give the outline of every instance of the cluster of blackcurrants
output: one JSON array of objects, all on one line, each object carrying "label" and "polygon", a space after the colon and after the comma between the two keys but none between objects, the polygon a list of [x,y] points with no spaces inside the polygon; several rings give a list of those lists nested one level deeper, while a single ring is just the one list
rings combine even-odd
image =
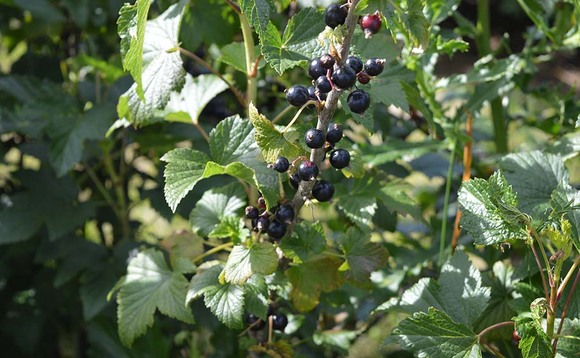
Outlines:
[{"label": "cluster of blackcurrants", "polygon": [[[270,239],[274,241],[278,241],[286,234],[288,225],[291,223],[294,218],[295,214],[293,206],[289,203],[283,203],[269,210],[265,210],[266,205],[264,197],[260,197],[257,202],[257,206],[246,206],[245,213],[246,218],[251,219],[252,229],[257,232],[263,233],[267,233]],[[259,211],[263,209],[263,213]]]},{"label": "cluster of blackcurrants", "polygon": [[[267,321],[271,315],[272,319],[272,329],[277,330],[283,332],[288,324],[288,319],[286,315],[280,312],[274,312],[273,308],[269,306],[267,315],[268,317]],[[266,326],[266,322],[253,314],[249,314],[247,317],[247,322],[251,331],[257,331],[261,330]]]}]

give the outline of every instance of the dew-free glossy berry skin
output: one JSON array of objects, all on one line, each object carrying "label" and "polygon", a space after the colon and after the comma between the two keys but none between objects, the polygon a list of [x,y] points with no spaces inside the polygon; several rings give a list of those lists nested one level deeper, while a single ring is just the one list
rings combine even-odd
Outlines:
[{"label": "dew-free glossy berry skin", "polygon": [[265,321],[262,320],[258,317],[253,314],[249,314],[247,319],[247,323],[251,326],[250,330],[254,331],[258,331],[264,328],[265,326]]},{"label": "dew-free glossy berry skin", "polygon": [[335,191],[334,187],[331,182],[323,179],[317,182],[313,187],[312,194],[314,198],[321,202],[326,202],[332,199]]},{"label": "dew-free glossy berry skin", "polygon": [[288,223],[292,221],[294,219],[295,213],[293,206],[289,204],[281,204],[275,212],[275,220],[281,223]]},{"label": "dew-free glossy berry skin", "polygon": [[339,25],[343,25],[346,19],[348,12],[347,7],[342,7],[338,4],[332,4],[326,8],[324,16],[325,24],[330,27],[334,29]]},{"label": "dew-free glossy berry skin", "polygon": [[252,219],[252,224],[254,231],[261,232],[265,232],[268,228],[270,224],[270,222],[268,218],[263,216],[261,216],[257,218],[253,220]]},{"label": "dew-free glossy berry skin", "polygon": [[362,84],[367,84],[370,82],[371,78],[364,70],[360,72],[357,75],[358,82]]},{"label": "dew-free glossy berry skin", "polygon": [[286,234],[287,228],[287,224],[283,222],[279,222],[275,220],[271,222],[270,222],[269,226],[267,230],[268,236],[273,239],[280,239]]},{"label": "dew-free glossy berry skin", "polygon": [[315,82],[316,90],[317,88],[320,93],[327,93],[331,91],[332,89],[332,85],[329,79],[324,75],[317,78]]},{"label": "dew-free glossy berry skin", "polygon": [[299,85],[295,85],[291,87],[286,91],[286,99],[291,105],[296,107],[300,107],[307,103],[309,99],[309,95],[308,90],[305,86]]},{"label": "dew-free glossy berry skin", "polygon": [[316,164],[310,160],[306,160],[301,163],[298,168],[297,172],[301,180],[306,181],[314,180],[318,175],[319,174],[319,170]]},{"label": "dew-free glossy berry skin", "polygon": [[273,169],[278,172],[282,173],[286,172],[289,168],[290,164],[287,158],[285,157],[278,157],[277,159],[272,166]]},{"label": "dew-free glossy berry skin", "polygon": [[336,149],[331,152],[329,157],[330,163],[334,168],[338,169],[342,169],[348,166],[350,162],[350,154],[347,150],[340,148],[341,149]]},{"label": "dew-free glossy berry skin", "polygon": [[375,58],[371,58],[366,61],[364,65],[364,69],[367,74],[371,76],[377,76],[381,74],[383,72],[384,68],[385,60],[383,59]]},{"label": "dew-free glossy berry skin", "polygon": [[259,215],[259,209],[253,206],[247,206],[245,209],[245,214],[246,218],[251,219],[256,219]]},{"label": "dew-free glossy berry skin", "polygon": [[356,90],[351,92],[347,98],[347,104],[350,110],[355,113],[361,114],[365,112],[369,108],[370,104],[370,97],[368,93],[362,90]]},{"label": "dew-free glossy berry skin", "polygon": [[291,185],[295,190],[299,188],[298,187],[301,181],[301,179],[297,172],[291,175],[289,180]]},{"label": "dew-free glossy berry skin", "polygon": [[327,130],[326,137],[326,141],[332,144],[334,144],[338,142],[342,139],[343,135],[343,132],[340,126],[334,123],[331,123],[328,128]]},{"label": "dew-free glossy berry skin", "polygon": [[352,68],[348,66],[345,66],[340,68],[333,72],[331,79],[333,84],[339,88],[343,89],[347,89],[351,87],[355,84],[356,80],[356,74]]},{"label": "dew-free glossy berry skin", "polygon": [[313,86],[309,86],[308,89],[309,96],[311,100],[318,101],[322,101],[326,100],[327,96],[327,93],[321,93],[320,91],[316,91],[316,88]]},{"label": "dew-free glossy berry skin", "polygon": [[325,137],[322,131],[314,128],[310,128],[305,134],[304,138],[305,142],[308,147],[313,149],[320,148],[324,145],[325,141]]},{"label": "dew-free glossy berry skin", "polygon": [[287,316],[282,313],[277,313],[272,316],[272,328],[275,330],[281,331],[283,332],[288,323],[288,319]]},{"label": "dew-free glossy berry skin", "polygon": [[316,59],[312,59],[309,65],[309,74],[312,79],[315,80],[319,77],[322,76],[326,75],[327,71],[327,69],[323,67],[320,58],[314,58]]},{"label": "dew-free glossy berry skin", "polygon": [[332,69],[335,63],[335,59],[329,54],[325,54],[320,57],[320,62],[322,67],[326,69]]},{"label": "dew-free glossy berry skin", "polygon": [[351,68],[357,73],[361,72],[363,69],[363,63],[361,59],[355,56],[349,56],[346,61],[345,64]]},{"label": "dew-free glossy berry skin", "polygon": [[378,12],[374,14],[370,14],[366,15],[361,18],[360,23],[362,29],[365,35],[365,38],[369,38],[380,31],[382,24],[381,16]]}]

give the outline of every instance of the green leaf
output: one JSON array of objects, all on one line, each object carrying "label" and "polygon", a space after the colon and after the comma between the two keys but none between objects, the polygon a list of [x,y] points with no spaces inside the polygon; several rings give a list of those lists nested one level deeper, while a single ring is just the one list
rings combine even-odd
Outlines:
[{"label": "green leaf", "polygon": [[245,193],[239,184],[234,183],[220,188],[214,188],[204,193],[200,200],[196,204],[195,208],[191,211],[189,219],[192,226],[192,230],[203,236],[209,235],[224,218],[235,215],[238,210],[245,206],[246,202],[245,197]]},{"label": "green leaf", "polygon": [[430,19],[432,24],[437,24],[441,22],[446,19],[453,14],[459,5],[460,0],[431,0],[426,2],[427,6],[427,14]]},{"label": "green leaf", "polygon": [[260,35],[261,49],[265,59],[271,67],[275,69],[280,75],[285,71],[309,60],[323,53],[323,49],[317,42],[317,38],[320,32],[324,30],[325,26],[322,13],[312,8],[304,8],[290,19],[282,37],[275,25],[270,22],[264,31]]},{"label": "green leaf", "polygon": [[243,14],[245,14],[257,33],[265,31],[270,19],[270,12],[271,10],[275,11],[274,5],[272,0],[240,0],[240,7]]},{"label": "green leaf", "polygon": [[387,138],[384,144],[380,145],[361,145],[362,159],[366,163],[372,166],[377,166],[403,158],[405,158],[405,160],[417,158],[425,154],[439,151],[442,147],[442,143],[428,140],[422,142],[412,143],[407,142],[393,138]]},{"label": "green leaf", "polygon": [[500,161],[500,167],[504,176],[513,189],[517,193],[518,203],[518,207],[521,211],[530,215],[535,218],[541,218],[550,206],[551,194],[557,188],[560,183],[568,183],[569,177],[562,159],[557,155],[545,153],[541,151],[534,151],[522,153],[509,154]]},{"label": "green leaf", "polygon": [[521,337],[518,346],[522,352],[522,356],[525,358],[540,358],[553,357],[552,351],[551,340],[544,331],[538,320],[528,316],[514,317],[515,327]]},{"label": "green leaf", "polygon": [[525,12],[528,16],[541,31],[545,35],[549,37],[553,42],[554,40],[552,34],[549,27],[547,23],[547,17],[551,14],[552,10],[551,6],[552,2],[547,1],[535,0],[517,0],[520,5]]},{"label": "green leaf", "polygon": [[187,0],[180,0],[179,2],[169,7],[166,11],[156,18],[147,22],[145,28],[145,35],[142,47],[142,71],[139,67],[144,92],[140,94],[138,82],[134,83],[120,98],[117,108],[119,118],[125,118],[134,125],[145,125],[158,121],[155,117],[155,110],[164,108],[169,101],[171,92],[183,86],[185,72],[178,47],[179,43],[178,36],[181,19]]},{"label": "green leaf", "polygon": [[408,113],[409,111],[409,105],[399,81],[380,76],[377,78],[373,79],[371,86],[368,90],[372,100],[378,103],[382,103],[388,106],[393,105],[403,110]]},{"label": "green leaf", "polygon": [[394,211],[400,214],[408,214],[417,219],[422,220],[422,214],[418,203],[406,193],[411,187],[409,184],[401,180],[389,180],[388,182],[382,185],[378,197],[379,199],[387,209]]},{"label": "green leaf", "polygon": [[224,269],[224,275],[225,281],[235,284],[243,284],[255,273],[259,273],[267,275],[273,273],[276,269],[278,265],[278,257],[272,244],[268,243],[257,243],[248,248],[243,245],[235,246],[229,256]]},{"label": "green leaf", "polygon": [[345,91],[341,96],[339,100],[342,108],[346,114],[350,115],[356,122],[362,125],[370,132],[374,132],[374,122],[375,124],[374,116],[374,112],[375,106],[372,100],[370,106],[363,114],[359,114],[351,112],[347,104],[348,95]]},{"label": "green leaf", "polygon": [[[237,70],[243,73],[247,73],[245,60],[246,56],[244,44],[243,42],[233,42],[225,46],[220,49],[221,55],[219,60],[231,66]],[[262,59],[258,64],[258,69],[264,67],[265,63]],[[259,54],[259,48],[260,47],[256,46],[254,52],[255,53]]]},{"label": "green leaf", "polygon": [[405,17],[400,13],[397,15],[401,16],[403,24],[409,32],[416,45],[426,48],[429,41],[429,30],[430,24],[423,12],[424,4],[423,0],[407,0],[407,5],[408,9]]},{"label": "green leaf", "polygon": [[332,329],[332,330],[319,331],[315,331],[313,337],[312,336],[313,342],[317,345],[324,345],[336,348],[338,348],[342,354],[347,355],[352,341],[356,338],[359,333],[357,331],[343,330]]},{"label": "green leaf", "polygon": [[235,162],[246,163],[256,159],[256,147],[253,138],[253,131],[252,124],[249,120],[244,120],[237,116],[233,116],[222,120],[210,133],[210,151],[212,160],[221,165],[226,165]]},{"label": "green leaf", "polygon": [[370,274],[386,265],[388,257],[387,251],[379,244],[370,241],[370,234],[353,227],[348,229],[346,233],[340,237],[339,242],[342,251],[346,260],[339,268],[343,271],[348,270],[347,275],[348,279],[356,283],[362,283],[370,281]]},{"label": "green leaf", "polygon": [[280,156],[291,158],[306,154],[306,152],[297,145],[287,140],[282,133],[280,133],[266,117],[260,114],[255,106],[251,103],[249,106],[249,117],[255,129],[255,139],[261,151],[262,155],[267,162],[272,163]]},{"label": "green leaf", "polygon": [[238,329],[242,328],[244,323],[243,319],[244,307],[244,292],[241,287],[227,283],[223,285],[214,285],[209,288],[204,297],[204,303],[221,322],[231,329]]},{"label": "green leaf", "polygon": [[385,343],[391,343],[398,342],[403,348],[411,351],[419,356],[438,358],[468,358],[472,358],[481,357],[481,351],[477,341],[477,336],[469,328],[462,324],[456,323],[446,314],[432,307],[426,312],[416,312],[410,317],[402,321],[386,340]]},{"label": "green leaf", "polygon": [[281,241],[280,246],[285,256],[297,263],[301,263],[314,257],[323,252],[326,246],[326,235],[320,222],[309,222],[303,221],[295,226],[290,236]]},{"label": "green leaf", "polygon": [[239,244],[244,241],[250,236],[250,232],[246,227],[244,222],[242,218],[235,216],[227,216],[223,217],[219,224],[208,234],[208,237],[212,239],[223,238],[228,238],[235,244]]},{"label": "green leaf", "polygon": [[[557,349],[557,353],[565,357],[569,357],[571,358],[577,355],[580,350],[580,320],[577,318],[572,319],[566,318],[564,321],[563,328],[561,332],[562,336],[558,341]],[[558,327],[558,324],[555,325]]]},{"label": "green leaf", "polygon": [[120,50],[124,69],[130,72],[136,83],[136,92],[139,98],[144,99],[142,80],[143,58],[143,51],[148,11],[152,1],[150,0],[136,0],[134,4],[125,3],[119,11],[119,17],[117,20],[117,29],[120,39]]},{"label": "green leaf", "polygon": [[380,190],[378,183],[372,179],[354,179],[352,188],[341,187],[337,187],[335,196],[338,208],[342,210],[348,218],[352,220],[356,224],[363,228],[369,226],[375,213],[377,206],[377,191]]},{"label": "green leaf", "polygon": [[526,228],[527,217],[517,209],[517,199],[501,172],[497,171],[491,176],[488,181],[477,178],[463,183],[459,191],[459,200],[462,212],[461,225],[474,239],[476,244],[491,245],[514,239],[528,240],[528,236]]},{"label": "green leaf", "polygon": [[145,333],[147,328],[153,325],[155,309],[168,316],[190,323],[194,322],[192,313],[184,304],[187,291],[188,282],[181,273],[172,271],[166,263],[162,252],[153,249],[149,249],[141,252],[129,262],[126,275],[117,295],[118,310],[119,335],[124,345],[131,345],[136,338]]},{"label": "green leaf", "polygon": [[266,321],[267,316],[267,312],[269,305],[269,292],[267,283],[263,275],[259,274],[254,274],[243,286],[245,296],[245,306],[248,312],[252,313]]},{"label": "green leaf", "polygon": [[[166,120],[171,121],[197,124],[202,111],[208,103],[220,93],[228,88],[227,84],[215,75],[211,74],[205,75],[201,75],[195,78],[188,74],[185,74],[185,83],[182,89],[178,92],[171,92],[169,101],[163,112]],[[193,98],[196,100],[191,100]]]},{"label": "green leaf", "polygon": [[577,251],[580,252],[580,210],[577,209],[580,207],[580,192],[567,184],[560,184],[551,194],[551,206],[556,212],[561,213],[567,218],[571,225],[572,234],[570,237],[575,246]]}]

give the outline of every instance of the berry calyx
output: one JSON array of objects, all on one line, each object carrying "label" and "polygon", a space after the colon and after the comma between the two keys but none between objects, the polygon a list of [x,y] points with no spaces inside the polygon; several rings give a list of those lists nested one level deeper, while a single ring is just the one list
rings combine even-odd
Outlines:
[{"label": "berry calyx", "polygon": [[362,90],[356,90],[351,92],[347,98],[347,103],[350,110],[355,113],[361,114],[365,112],[369,108],[370,104],[370,97],[368,93]]},{"label": "berry calyx", "polygon": [[332,183],[323,179],[316,182],[312,190],[312,194],[314,198],[321,202],[327,202],[333,197],[335,189]]},{"label": "berry calyx", "polygon": [[343,135],[343,132],[340,126],[334,123],[331,123],[328,128],[327,130],[326,137],[326,141],[332,144],[334,144],[338,142],[342,139]]},{"label": "berry calyx", "polygon": [[285,157],[278,157],[272,166],[272,170],[273,169],[278,172],[283,173],[287,171],[289,169],[290,165],[290,164],[287,158]]},{"label": "berry calyx", "polygon": [[287,228],[287,224],[283,222],[279,222],[275,220],[275,221],[270,222],[269,226],[267,230],[268,236],[273,239],[280,239],[286,234]]},{"label": "berry calyx", "polygon": [[338,4],[332,4],[326,8],[324,16],[325,24],[330,27],[334,29],[339,25],[344,25],[348,12],[347,8],[342,6]]},{"label": "berry calyx", "polygon": [[245,209],[245,214],[246,218],[251,219],[256,219],[259,215],[259,209],[253,206],[247,206]]},{"label": "berry calyx", "polygon": [[330,158],[329,156],[330,163],[334,168],[338,169],[342,169],[348,166],[350,162],[350,153],[346,150],[341,148],[339,149],[333,150],[330,154]]},{"label": "berry calyx", "polygon": [[265,208],[266,206],[266,202],[264,197],[262,196],[260,196],[257,200],[258,207],[261,208]]},{"label": "berry calyx", "polygon": [[362,71],[363,69],[363,63],[361,59],[355,56],[349,56],[345,62],[346,65],[353,69],[355,73],[358,73]]},{"label": "berry calyx", "polygon": [[261,232],[265,232],[268,228],[270,224],[270,222],[268,218],[264,216],[260,216],[252,221],[252,223],[254,231]]},{"label": "berry calyx", "polygon": [[360,24],[365,36],[367,39],[371,37],[380,31],[382,24],[381,16],[377,11],[376,13],[363,16],[360,21]]},{"label": "berry calyx", "polygon": [[384,68],[385,60],[383,59],[375,58],[371,58],[366,61],[364,65],[364,69],[367,74],[371,76],[377,76],[383,72]]},{"label": "berry calyx", "polygon": [[289,204],[281,204],[275,212],[275,220],[281,223],[289,223],[294,219],[295,213],[293,206]]},{"label": "berry calyx", "polygon": [[308,147],[313,149],[320,148],[324,145],[325,141],[325,138],[323,133],[320,129],[310,128],[305,134],[305,142]]},{"label": "berry calyx", "polygon": [[329,54],[325,54],[320,57],[320,63],[323,68],[328,69],[332,69],[335,63],[335,60],[333,56]]},{"label": "berry calyx", "polygon": [[314,180],[317,176],[319,174],[319,170],[316,164],[310,160],[306,160],[301,163],[298,168],[297,173],[301,180],[306,181]]},{"label": "berry calyx", "polygon": [[355,84],[356,80],[356,74],[352,68],[348,66],[345,66],[340,68],[333,72],[331,79],[333,84],[339,88],[343,89],[347,89],[351,87]]},{"label": "berry calyx", "polygon": [[327,72],[327,69],[323,67],[320,58],[314,58],[316,59],[312,59],[309,65],[309,76],[314,80],[315,80],[321,76],[325,76]]},{"label": "berry calyx", "polygon": [[289,103],[293,106],[297,107],[301,107],[308,102],[309,98],[309,94],[307,88],[301,85],[295,85],[291,87],[286,91],[286,98]]},{"label": "berry calyx", "polygon": [[325,76],[321,76],[316,79],[315,84],[317,90],[321,93],[327,93],[331,91],[332,89],[332,85],[329,79]]},{"label": "berry calyx", "polygon": [[288,319],[287,316],[282,313],[277,313],[273,315],[272,316],[272,328],[275,330],[281,331],[283,332],[288,323]]}]

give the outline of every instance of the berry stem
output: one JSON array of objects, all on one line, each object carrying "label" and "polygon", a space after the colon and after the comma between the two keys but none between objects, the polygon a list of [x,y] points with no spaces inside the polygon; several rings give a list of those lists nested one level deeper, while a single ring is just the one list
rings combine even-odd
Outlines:
[{"label": "berry stem", "polygon": [[[355,9],[360,0],[352,0],[349,4],[348,14],[344,25],[347,29],[347,33],[344,38],[337,61],[339,66],[343,65],[348,56],[349,51],[355,28],[357,25],[358,17],[355,13]],[[332,119],[338,104],[338,101],[343,91],[334,87],[329,93],[322,109],[319,113],[316,129],[321,130],[325,136],[327,128]],[[301,181],[297,191],[292,201],[292,203],[297,213],[307,199],[316,181]],[[325,156],[325,148],[311,149],[310,159],[320,168]]]}]

